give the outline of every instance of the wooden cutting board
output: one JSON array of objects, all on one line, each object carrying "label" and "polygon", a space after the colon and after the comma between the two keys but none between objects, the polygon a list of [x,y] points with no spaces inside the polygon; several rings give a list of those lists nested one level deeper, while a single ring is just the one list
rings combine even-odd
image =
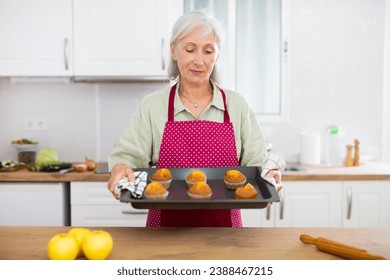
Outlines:
[{"label": "wooden cutting board", "polygon": [[20,165],[18,166],[12,167],[0,168],[0,172],[12,172],[21,170],[27,167],[24,165]]}]

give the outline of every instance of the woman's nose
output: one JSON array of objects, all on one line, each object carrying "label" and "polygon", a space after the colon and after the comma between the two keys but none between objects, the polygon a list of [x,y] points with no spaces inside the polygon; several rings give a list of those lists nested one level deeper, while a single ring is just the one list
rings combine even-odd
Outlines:
[{"label": "woman's nose", "polygon": [[198,51],[195,55],[193,63],[196,65],[199,65],[200,66],[204,64],[203,59],[203,57],[201,53],[199,52]]}]

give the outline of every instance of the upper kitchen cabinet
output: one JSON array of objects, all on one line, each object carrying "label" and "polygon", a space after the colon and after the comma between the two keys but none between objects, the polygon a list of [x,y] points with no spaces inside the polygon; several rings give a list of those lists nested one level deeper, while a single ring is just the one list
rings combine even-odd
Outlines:
[{"label": "upper kitchen cabinet", "polygon": [[72,62],[72,0],[38,0],[34,1],[24,0],[15,0],[11,1],[0,1],[0,76],[69,76],[73,74]]},{"label": "upper kitchen cabinet", "polygon": [[74,75],[80,77],[99,77],[150,78],[167,78],[167,61],[169,53],[168,37],[169,33],[169,6],[166,1],[152,0],[135,1],[121,0],[78,0],[73,3],[74,23]]}]

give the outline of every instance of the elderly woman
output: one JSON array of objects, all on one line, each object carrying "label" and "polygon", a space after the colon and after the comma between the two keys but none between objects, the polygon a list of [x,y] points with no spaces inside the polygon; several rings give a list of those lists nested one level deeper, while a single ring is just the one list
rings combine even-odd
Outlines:
[{"label": "elderly woman", "polygon": [[[159,168],[179,168],[249,166],[260,166],[265,153],[265,139],[254,115],[241,95],[233,91],[221,88],[218,84],[217,62],[222,41],[223,31],[218,21],[207,13],[202,11],[195,11],[182,15],[174,25],[170,44],[171,62],[168,76],[177,82],[173,87],[160,90],[148,95],[132,118],[128,127],[119,140],[109,159],[109,165],[111,176],[108,187],[116,198],[115,187],[119,180],[127,177],[130,181],[134,181],[134,176],[131,168],[155,166]],[[159,210],[149,209],[147,226],[175,226],[242,227],[240,209],[205,210]],[[280,182],[280,173],[272,173],[267,176],[275,176],[276,181]]]}]

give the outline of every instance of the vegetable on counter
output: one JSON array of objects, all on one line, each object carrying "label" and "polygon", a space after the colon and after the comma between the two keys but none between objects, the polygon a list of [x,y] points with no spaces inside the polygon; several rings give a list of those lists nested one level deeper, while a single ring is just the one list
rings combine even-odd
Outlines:
[{"label": "vegetable on counter", "polygon": [[87,164],[83,163],[79,163],[77,164],[73,164],[73,168],[78,172],[83,172],[87,171]]},{"label": "vegetable on counter", "polygon": [[50,148],[43,148],[38,152],[35,163],[31,164],[29,164],[28,169],[32,171],[39,171],[46,167],[49,167],[53,165],[61,164],[62,162],[59,161],[59,158],[57,153],[54,149]]},{"label": "vegetable on counter", "polygon": [[92,171],[96,169],[96,162],[92,159],[91,159],[86,156],[85,159],[85,163],[77,163],[73,164],[73,168],[78,172]]},{"label": "vegetable on counter", "polygon": [[30,140],[31,139],[22,138],[22,139],[13,140],[12,139],[11,144],[40,144],[36,141]]},{"label": "vegetable on counter", "polygon": [[21,164],[17,161],[9,160],[4,160],[0,162],[0,168],[10,168],[19,166]]},{"label": "vegetable on counter", "polygon": [[87,157],[85,157],[86,161],[87,169],[88,171],[92,171],[95,170],[96,166],[96,162],[94,160]]}]

